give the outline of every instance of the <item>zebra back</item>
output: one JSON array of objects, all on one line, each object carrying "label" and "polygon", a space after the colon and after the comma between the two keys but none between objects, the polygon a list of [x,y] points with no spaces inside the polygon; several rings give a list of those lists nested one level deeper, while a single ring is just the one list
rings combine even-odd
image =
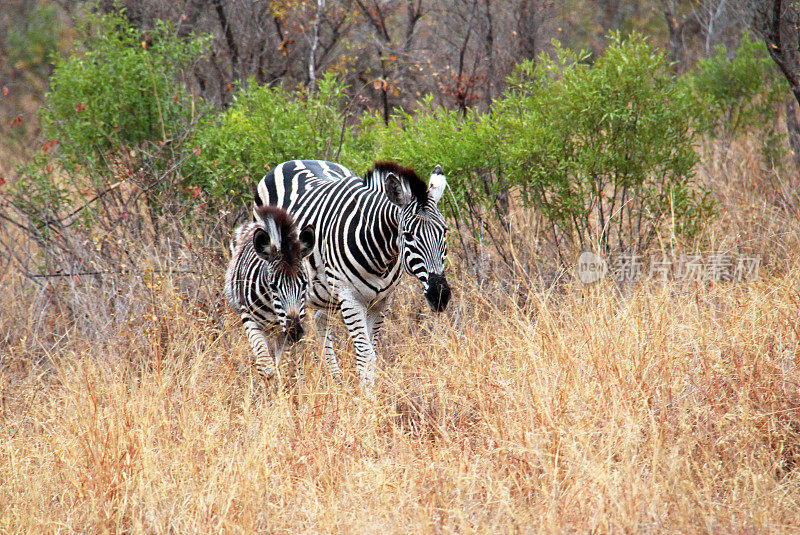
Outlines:
[{"label": "zebra back", "polygon": [[426,292],[433,274],[441,287],[437,291],[445,302],[449,297],[449,289],[443,290],[443,263],[446,252],[445,240],[447,225],[436,205],[446,184],[440,167],[435,168],[430,189],[412,170],[390,162],[378,162],[362,180],[346,168],[330,162],[295,160],[278,165],[266,175],[258,185],[255,205],[276,205],[288,211],[300,225],[312,224],[317,231],[315,249],[311,258],[312,270],[319,274],[312,285],[312,301],[319,306],[330,304],[330,291],[345,290],[355,293],[368,302],[391,291],[399,279],[401,267],[421,281]]}]

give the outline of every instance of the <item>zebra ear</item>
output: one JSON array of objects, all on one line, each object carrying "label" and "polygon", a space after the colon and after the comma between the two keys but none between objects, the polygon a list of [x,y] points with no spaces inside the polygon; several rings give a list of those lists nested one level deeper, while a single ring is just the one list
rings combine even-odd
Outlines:
[{"label": "zebra ear", "polygon": [[428,196],[436,203],[438,203],[442,196],[446,188],[447,184],[446,178],[440,165],[436,165],[430,177],[429,183]]},{"label": "zebra ear", "polygon": [[234,230],[230,243],[230,248],[231,256],[235,256],[236,250],[239,246],[241,242],[241,234],[243,229],[243,225]]},{"label": "zebra ear", "polygon": [[258,227],[255,230],[252,237],[254,250],[257,256],[266,261],[273,261],[277,258],[278,252],[278,248],[272,241],[268,233],[262,228]]},{"label": "zebra ear", "polygon": [[299,239],[301,247],[300,250],[300,255],[303,259],[308,256],[312,253],[314,247],[315,241],[315,231],[313,225],[308,225],[303,228],[299,235]]},{"label": "zebra ear", "polygon": [[384,178],[384,185],[386,194],[390,201],[399,206],[402,207],[406,206],[411,200],[411,194],[407,187],[406,188],[402,181],[395,173],[389,172]]}]

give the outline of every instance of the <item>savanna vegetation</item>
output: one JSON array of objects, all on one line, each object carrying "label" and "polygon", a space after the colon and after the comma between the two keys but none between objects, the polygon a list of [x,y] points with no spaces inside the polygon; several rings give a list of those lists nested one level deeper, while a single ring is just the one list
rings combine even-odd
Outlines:
[{"label": "savanna vegetation", "polygon": [[[0,110],[4,135],[0,142],[0,532],[794,532],[800,530],[800,371],[800,126],[800,56],[794,36],[800,10],[792,1],[579,1],[564,7],[552,1],[511,0],[254,2],[246,0],[0,1]],[[362,175],[375,160],[394,159],[426,176],[440,163],[451,185],[441,204],[450,221],[449,273],[454,296],[445,314],[431,314],[413,279],[401,285],[379,344],[379,372],[374,395],[362,395],[343,326],[337,326],[345,381],[337,386],[323,373],[320,342],[311,334],[301,349],[307,375],[301,384],[265,385],[253,376],[249,344],[221,294],[230,231],[247,218],[254,185],[271,166],[292,158],[330,158]],[[587,251],[603,261],[590,278],[581,269]]]}]

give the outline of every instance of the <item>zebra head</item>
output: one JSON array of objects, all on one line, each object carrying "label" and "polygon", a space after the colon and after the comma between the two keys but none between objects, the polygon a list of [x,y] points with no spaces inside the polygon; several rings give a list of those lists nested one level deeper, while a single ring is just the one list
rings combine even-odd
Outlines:
[{"label": "zebra head", "polygon": [[426,299],[432,310],[440,312],[445,309],[449,301],[451,293],[450,287],[444,275],[444,264],[447,253],[446,239],[448,227],[445,219],[437,205],[447,185],[446,178],[439,164],[433,169],[428,186],[411,170],[396,165],[383,174],[384,189],[389,200],[401,208],[400,227],[400,256],[404,270],[419,279],[422,284]]},{"label": "zebra head", "polygon": [[302,261],[312,253],[315,237],[314,227],[307,225],[298,235],[296,226],[289,215],[281,209],[269,205],[255,209],[260,220],[254,223],[256,227],[252,235],[253,248],[256,255],[265,262],[261,270],[261,277],[268,292],[272,307],[287,340],[292,343],[298,342],[304,333],[303,325],[308,297],[308,275]]}]

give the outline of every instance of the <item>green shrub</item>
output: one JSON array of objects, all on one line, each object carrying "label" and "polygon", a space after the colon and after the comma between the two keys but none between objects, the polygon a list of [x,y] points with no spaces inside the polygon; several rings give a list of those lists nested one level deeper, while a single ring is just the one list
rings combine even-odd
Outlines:
[{"label": "green shrub", "polygon": [[317,91],[310,93],[303,88],[292,91],[279,87],[259,86],[252,82],[236,96],[232,105],[217,117],[211,117],[200,126],[192,143],[197,155],[190,164],[192,171],[191,183],[201,187],[215,198],[237,196],[249,198],[256,183],[269,169],[284,161],[294,159],[335,159],[342,164],[363,167],[365,163],[363,149],[368,140],[356,141],[353,129],[345,123],[345,88],[335,76],[328,76],[320,80]]},{"label": "green shrub", "polygon": [[785,136],[777,126],[777,111],[783,98],[788,94],[788,85],[765,50],[763,42],[752,40],[749,33],[745,33],[733,57],[729,58],[725,47],[717,46],[714,55],[699,62],[696,71],[687,75],[687,80],[700,101],[709,102],[708,109],[714,125],[716,137],[728,141],[752,132],[760,140],[762,156],[768,168],[779,164],[787,150]]},{"label": "green shrub", "polygon": [[663,54],[637,34],[623,41],[618,34],[611,34],[609,46],[592,66],[585,62],[588,57],[557,48],[556,58],[541,57],[535,65],[531,61],[519,65],[510,81],[510,88],[495,108],[495,130],[509,181],[519,188],[524,200],[540,209],[557,230],[558,238],[585,248],[644,250],[666,222],[674,222],[676,232],[695,232],[714,209],[707,196],[693,181],[693,168],[698,158],[694,148],[697,130],[703,128],[695,101],[687,90],[673,79]]},{"label": "green shrub", "polygon": [[422,176],[436,163],[442,164],[459,205],[483,205],[504,219],[509,188],[518,191],[524,204],[535,206],[557,229],[558,239],[584,247],[625,250],[646,248],[666,223],[673,223],[673,232],[692,234],[714,212],[714,204],[704,190],[693,181],[697,155],[694,149],[697,133],[709,127],[701,108],[685,86],[673,79],[664,56],[637,34],[624,42],[618,34],[611,34],[609,48],[590,66],[587,57],[556,47],[556,57],[520,64],[510,79],[510,89],[493,104],[493,113],[465,119],[458,112],[433,105],[430,98],[424,99],[414,113],[396,112],[387,126],[372,116],[360,130],[371,131],[376,157],[393,159],[415,168]]},{"label": "green shrub", "polygon": [[718,130],[733,136],[750,131],[761,131],[774,125],[779,101],[786,93],[788,88],[784,78],[778,73],[774,63],[765,51],[763,42],[754,41],[747,32],[731,59],[723,46],[716,46],[714,55],[698,63],[696,71],[688,75],[688,82],[699,98],[710,103],[714,121]]},{"label": "green shrub", "polygon": [[480,180],[484,179],[489,183],[487,176],[499,165],[493,145],[487,142],[491,135],[488,116],[465,119],[457,110],[448,110],[433,104],[431,96],[422,100],[414,113],[399,111],[391,118],[389,124],[385,126],[376,116],[367,128],[362,121],[362,131],[371,131],[376,137],[374,152],[376,159],[389,159],[413,168],[421,177],[426,178],[436,164],[441,164],[448,178],[448,183],[459,204],[472,203],[490,206],[494,203],[497,191],[492,187],[486,192]]},{"label": "green shrub", "polygon": [[[59,221],[59,211],[78,213],[87,220],[93,216],[93,202],[103,196],[113,180],[124,177],[142,189],[153,213],[160,211],[168,198],[174,199],[180,177],[175,171],[180,157],[180,141],[189,127],[194,106],[181,80],[181,72],[199,58],[203,51],[206,39],[179,40],[169,24],[161,23],[146,35],[133,28],[121,14],[106,15],[88,12],[80,22],[73,52],[67,56],[55,58],[50,90],[40,113],[45,141],[41,152],[19,170],[21,176],[13,190],[15,206],[36,221]],[[174,169],[166,180],[166,169]]]},{"label": "green shrub", "polygon": [[205,39],[195,39],[185,42],[175,37],[174,28],[160,21],[154,30],[145,34],[132,27],[120,13],[107,15],[88,13],[80,23],[74,52],[68,56],[56,59],[49,92],[41,115],[45,136],[60,141],[60,154],[66,167],[71,168],[76,164],[102,165],[107,152],[148,142],[168,142],[180,135],[189,123],[192,106],[189,95],[181,81],[181,72],[202,55]]}]

